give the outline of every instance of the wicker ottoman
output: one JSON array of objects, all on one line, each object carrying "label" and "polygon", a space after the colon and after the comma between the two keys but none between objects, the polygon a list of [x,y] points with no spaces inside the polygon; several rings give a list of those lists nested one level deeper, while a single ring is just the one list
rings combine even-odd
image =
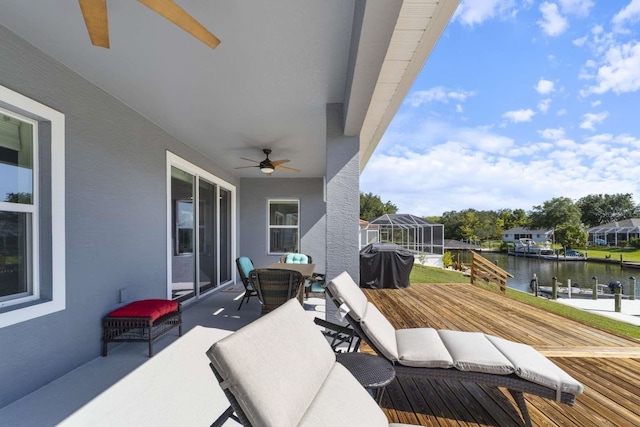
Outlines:
[{"label": "wicker ottoman", "polygon": [[102,357],[107,356],[108,342],[148,342],[149,350],[149,357],[153,357],[153,341],[164,335],[175,327],[179,327],[179,335],[182,336],[182,324],[180,304],[176,301],[157,299],[147,299],[133,302],[111,312],[103,320]]}]

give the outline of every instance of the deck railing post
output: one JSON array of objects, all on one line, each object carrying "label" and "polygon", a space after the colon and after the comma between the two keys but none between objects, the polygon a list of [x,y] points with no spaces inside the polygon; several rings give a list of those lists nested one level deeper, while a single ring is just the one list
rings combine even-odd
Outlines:
[{"label": "deck railing post", "polygon": [[636,279],[634,276],[630,276],[632,277],[629,277],[629,299],[631,300],[635,300],[636,290]]},{"label": "deck railing post", "polygon": [[558,280],[556,276],[552,277],[552,300],[557,300],[558,284]]},{"label": "deck railing post", "polygon": [[615,312],[619,313],[621,312],[622,290],[622,286],[620,282],[618,281],[613,281],[608,284],[610,285],[609,286],[610,290],[614,292],[614,306]]}]

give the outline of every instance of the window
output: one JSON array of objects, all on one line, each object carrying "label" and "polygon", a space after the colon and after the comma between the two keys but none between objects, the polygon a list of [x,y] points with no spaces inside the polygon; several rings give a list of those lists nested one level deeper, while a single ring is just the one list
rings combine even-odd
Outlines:
[{"label": "window", "polygon": [[273,254],[295,252],[299,251],[299,200],[268,200],[268,238],[269,244],[268,253]]},{"label": "window", "polygon": [[[0,328],[65,309],[64,184],[64,115],[0,85]],[[40,189],[45,188],[44,199]],[[42,177],[41,171],[47,171]]]}]

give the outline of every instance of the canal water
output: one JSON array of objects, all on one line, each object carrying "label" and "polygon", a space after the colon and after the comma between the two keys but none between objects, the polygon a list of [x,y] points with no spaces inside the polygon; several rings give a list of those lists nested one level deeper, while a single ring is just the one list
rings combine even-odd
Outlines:
[{"label": "canal water", "polygon": [[[502,253],[482,252],[481,255],[491,261],[496,262],[498,266],[512,274],[515,278],[508,278],[508,287],[531,293],[530,282],[535,273],[540,286],[551,286],[553,277],[557,277],[559,283],[566,287],[567,279],[571,280],[572,286],[590,287],[593,283],[592,277],[597,277],[598,283],[607,285],[612,281],[619,281],[623,286],[623,293],[628,295],[629,287],[629,276],[637,277],[636,296],[640,296],[640,270],[627,268],[622,269],[619,265],[581,261],[553,261],[534,258],[529,258],[510,256]],[[466,264],[470,264],[470,253],[469,258],[462,261]]]}]

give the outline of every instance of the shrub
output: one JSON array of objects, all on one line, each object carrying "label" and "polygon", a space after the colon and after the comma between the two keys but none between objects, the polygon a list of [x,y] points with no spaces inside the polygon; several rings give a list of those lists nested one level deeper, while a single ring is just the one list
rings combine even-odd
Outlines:
[{"label": "shrub", "polygon": [[631,238],[629,242],[630,246],[631,246],[637,249],[640,249],[640,238]]},{"label": "shrub", "polygon": [[453,263],[453,258],[451,252],[447,251],[446,251],[443,256],[443,264],[444,268],[446,268],[450,267]]}]

